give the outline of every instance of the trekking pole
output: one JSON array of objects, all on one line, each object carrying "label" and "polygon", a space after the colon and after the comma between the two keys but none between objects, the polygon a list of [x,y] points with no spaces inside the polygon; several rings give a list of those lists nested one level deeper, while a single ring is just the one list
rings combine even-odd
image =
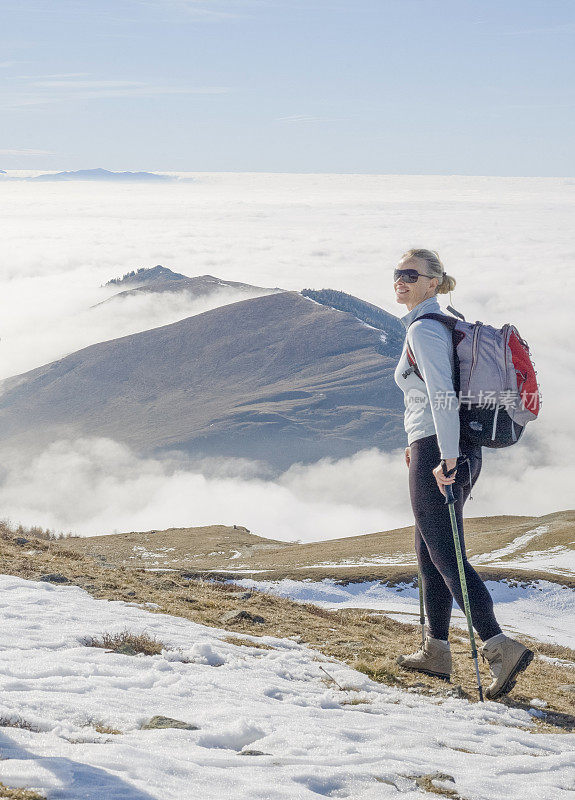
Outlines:
[{"label": "trekking pole", "polygon": [[425,643],[425,615],[424,604],[423,589],[422,574],[420,569],[418,572],[418,588],[419,592],[420,614],[420,620],[422,640],[422,645],[426,644]]},{"label": "trekking pole", "polygon": [[[458,528],[454,505],[455,501],[452,484],[445,485],[446,495],[446,503],[448,505],[456,552],[459,575],[463,598],[471,646],[471,653],[476,672],[478,692],[480,701],[483,702],[483,694],[479,669],[477,652],[470,610],[466,580]],[[449,474],[446,469],[445,463],[443,463],[443,472],[446,476]]]}]

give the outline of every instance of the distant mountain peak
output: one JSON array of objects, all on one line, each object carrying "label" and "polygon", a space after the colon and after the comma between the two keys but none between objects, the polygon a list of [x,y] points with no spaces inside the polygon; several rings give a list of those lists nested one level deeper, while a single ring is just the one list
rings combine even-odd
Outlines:
[{"label": "distant mountain peak", "polygon": [[140,171],[141,172],[128,172],[130,171],[116,172],[100,168],[93,169],[85,169],[73,171],[67,171],[56,173],[50,173],[38,175],[29,180],[50,181],[84,180],[105,181],[170,181],[177,180],[174,176]]},{"label": "distant mountain peak", "polygon": [[120,278],[114,278],[105,283],[104,287],[120,287],[122,291],[102,303],[106,303],[138,293],[187,293],[193,297],[205,296],[220,290],[266,294],[284,291],[278,287],[273,289],[261,287],[221,278],[208,274],[191,277],[175,272],[161,265],[150,268],[140,268],[127,273]]},{"label": "distant mountain peak", "polygon": [[189,278],[181,273],[177,273],[161,265],[157,265],[151,268],[147,268],[143,267],[129,272],[125,274],[120,278],[114,278],[106,282],[104,286],[129,286],[131,287],[145,285],[157,281],[175,281],[186,280]]}]

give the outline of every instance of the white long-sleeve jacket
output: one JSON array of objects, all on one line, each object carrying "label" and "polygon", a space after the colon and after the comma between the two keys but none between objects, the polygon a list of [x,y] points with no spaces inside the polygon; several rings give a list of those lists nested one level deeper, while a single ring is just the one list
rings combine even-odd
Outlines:
[{"label": "white long-sleeve jacket", "polygon": [[[405,410],[404,423],[409,445],[418,439],[436,434],[442,459],[455,458],[460,454],[459,446],[460,428],[458,405],[455,397],[453,379],[453,348],[451,331],[439,321],[426,319],[415,322],[422,314],[443,312],[436,298],[432,297],[420,303],[401,319],[408,331],[401,356],[395,371],[395,381],[404,393]],[[423,377],[423,381],[412,371],[404,378],[403,373],[409,370],[410,365],[407,356],[407,341],[416,360],[418,368]]]}]

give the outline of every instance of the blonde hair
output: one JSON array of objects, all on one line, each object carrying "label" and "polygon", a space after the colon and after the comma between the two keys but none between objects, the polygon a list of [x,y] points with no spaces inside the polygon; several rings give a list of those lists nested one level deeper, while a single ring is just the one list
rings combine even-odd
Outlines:
[{"label": "blonde hair", "polygon": [[436,294],[447,294],[455,288],[456,284],[456,280],[451,276],[446,273],[443,265],[437,252],[425,249],[417,248],[413,248],[405,253],[402,257],[402,261],[408,259],[415,257],[419,258],[425,261],[427,270],[429,275],[437,278],[439,282],[436,290]]}]

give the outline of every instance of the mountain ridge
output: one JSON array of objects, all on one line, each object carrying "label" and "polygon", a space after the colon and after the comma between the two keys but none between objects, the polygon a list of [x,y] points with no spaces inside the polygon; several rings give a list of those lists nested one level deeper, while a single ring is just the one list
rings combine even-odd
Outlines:
[{"label": "mountain ridge", "polygon": [[141,181],[160,182],[173,182],[178,180],[174,176],[142,171],[140,172],[132,172],[126,171],[120,172],[116,172],[101,168],[93,169],[80,169],[80,170],[41,174],[24,180],[41,181],[68,181],[77,180],[100,181],[137,182]]},{"label": "mountain ridge", "polygon": [[91,307],[96,308],[109,303],[121,301],[127,298],[139,296],[143,294],[185,294],[193,298],[205,297],[219,291],[229,290],[247,294],[260,293],[272,293],[284,291],[278,287],[270,288],[256,286],[236,281],[225,280],[208,274],[190,277],[183,274],[174,272],[168,268],[158,265],[152,268],[141,268],[126,274],[121,278],[113,279],[107,282],[102,288],[130,286]]}]

